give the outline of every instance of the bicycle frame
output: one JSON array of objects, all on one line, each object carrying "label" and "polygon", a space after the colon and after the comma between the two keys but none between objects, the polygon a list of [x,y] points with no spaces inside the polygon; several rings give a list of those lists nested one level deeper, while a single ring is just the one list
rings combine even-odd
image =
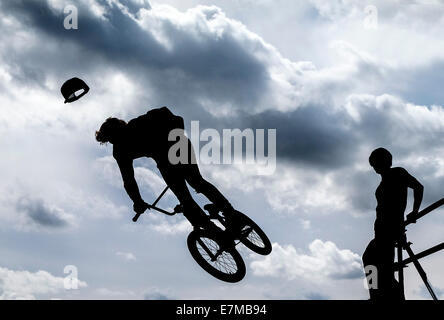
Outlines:
[{"label": "bicycle frame", "polygon": [[[178,212],[172,211],[174,212],[170,212],[160,208],[156,207],[156,205],[168,190],[169,188],[167,185],[158,197],[148,209],[153,209],[157,211],[165,214],[171,216],[175,215]],[[137,213],[133,218],[132,220],[135,222],[136,222],[142,213]]]},{"label": "bicycle frame", "polygon": [[[225,229],[223,229],[216,225],[207,225],[195,228],[188,236],[187,241],[187,245],[190,252],[195,261],[206,271],[217,279],[228,282],[237,282],[243,279],[246,272],[246,268],[244,260],[235,247],[241,242],[248,248],[256,253],[263,255],[267,255],[271,253],[272,249],[272,244],[262,229],[252,220],[247,216],[241,212],[235,211],[238,216],[243,219],[243,223],[242,228],[233,228],[227,227],[229,224],[229,217],[218,213],[222,212],[218,207],[204,207],[208,214],[208,219],[217,219]],[[157,204],[169,189],[168,185],[152,204],[148,205],[147,209],[152,209],[171,216],[177,213],[184,212],[181,204],[175,207],[173,212],[169,212],[156,206]],[[208,247],[202,239],[206,239],[215,243],[218,247],[212,246]],[[199,247],[203,249],[206,257],[210,257],[210,261],[215,263],[216,266],[211,265],[200,251]],[[135,223],[143,212],[139,212],[132,218]],[[254,231],[254,236],[250,240],[249,235]],[[223,254],[222,259],[217,258]],[[213,249],[218,249],[214,253]],[[231,269],[235,265],[236,269]],[[224,256],[226,252],[228,256]]]},{"label": "bicycle frame", "polygon": [[[156,207],[156,205],[161,199],[164,195],[169,189],[169,188],[170,187],[166,186],[159,196],[155,200],[152,205],[150,205],[149,209],[153,209],[157,211],[167,215],[172,216],[178,213],[177,211],[170,212],[165,210],[158,207]],[[219,214],[215,215],[214,217],[210,215],[209,219],[216,219],[225,227],[223,228],[227,228],[226,223],[221,218]],[[132,220],[136,222],[142,213],[139,213],[134,216]],[[238,238],[238,236],[243,236],[240,234],[241,235],[236,235],[232,234],[233,238]],[[234,244],[236,246],[240,241]]]}]

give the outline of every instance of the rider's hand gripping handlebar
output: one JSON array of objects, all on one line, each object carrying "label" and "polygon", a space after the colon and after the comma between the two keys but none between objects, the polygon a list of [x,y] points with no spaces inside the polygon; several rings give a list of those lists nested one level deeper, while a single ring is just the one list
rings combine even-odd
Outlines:
[{"label": "rider's hand gripping handlebar", "polygon": [[137,222],[137,221],[141,214],[144,214],[142,213],[137,213],[132,219],[133,222]]},{"label": "rider's hand gripping handlebar", "polygon": [[147,209],[151,209],[151,206],[148,204],[144,202],[142,205],[138,204],[134,204],[134,211],[138,212],[136,214],[133,218],[133,222],[137,222],[137,221],[141,214],[143,214]]},{"label": "rider's hand gripping handlebar", "polygon": [[153,203],[150,205],[144,202],[142,206],[140,206],[140,204],[134,206],[134,210],[138,213],[133,217],[132,221],[136,222],[142,213],[146,211],[146,209],[153,209],[160,212],[171,216],[177,214],[175,213],[183,212],[183,207],[180,205],[176,206],[173,212],[169,212],[160,208],[156,207],[156,205],[163,196],[167,191],[170,188],[167,186]]}]

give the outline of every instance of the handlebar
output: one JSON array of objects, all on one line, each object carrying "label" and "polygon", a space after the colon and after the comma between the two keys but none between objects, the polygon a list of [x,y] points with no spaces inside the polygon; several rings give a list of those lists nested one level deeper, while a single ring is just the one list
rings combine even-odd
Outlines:
[{"label": "handlebar", "polygon": [[[153,209],[157,211],[167,215],[172,216],[179,212],[181,212],[176,210],[176,209],[172,212],[167,211],[163,209],[153,206],[150,205],[148,209]],[[133,222],[137,222],[137,221],[139,218],[144,212],[140,213],[137,213],[132,219]]]},{"label": "handlebar", "polygon": [[137,221],[139,218],[141,214],[144,214],[142,213],[137,213],[132,219],[133,222],[137,222]]},{"label": "handlebar", "polygon": [[[167,191],[169,188],[167,185],[157,198],[153,203],[152,205],[149,205],[147,209],[153,209],[155,210],[171,216],[176,214],[178,212],[174,212],[172,213],[167,211],[156,207],[156,205]],[[140,215],[144,213],[145,212],[140,212],[142,213],[138,213],[133,217],[132,221],[135,222],[139,219]]]}]

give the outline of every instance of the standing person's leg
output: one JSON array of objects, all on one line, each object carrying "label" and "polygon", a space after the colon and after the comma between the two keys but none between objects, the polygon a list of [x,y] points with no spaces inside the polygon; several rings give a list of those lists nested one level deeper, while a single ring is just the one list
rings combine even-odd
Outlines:
[{"label": "standing person's leg", "polygon": [[368,283],[369,289],[370,299],[375,300],[375,299],[388,300],[402,300],[403,296],[400,292],[400,287],[394,276],[394,242],[389,239],[374,238],[368,245],[362,257],[364,267],[372,266],[376,267],[377,274],[372,276],[368,280],[371,278],[372,283]]},{"label": "standing person's leg", "polygon": [[398,282],[395,278],[394,264],[395,252],[395,243],[392,238],[376,238],[376,245],[378,257],[378,280],[380,284],[380,297],[385,300],[399,300],[401,296],[399,291],[400,287]]},{"label": "standing person's leg", "polygon": [[367,279],[367,283],[370,297],[371,300],[375,300],[379,298],[379,270],[378,255],[375,238],[369,242],[369,243],[364,252],[362,256],[362,260],[365,271],[369,271],[367,267],[373,267],[377,268],[371,272],[377,272],[375,273],[366,274]]},{"label": "standing person's leg", "polygon": [[404,291],[403,293],[402,288],[399,282],[395,277],[395,259],[396,241],[393,239],[389,239],[386,244],[387,248],[386,264],[389,280],[391,283],[388,296],[390,300],[405,300]]}]

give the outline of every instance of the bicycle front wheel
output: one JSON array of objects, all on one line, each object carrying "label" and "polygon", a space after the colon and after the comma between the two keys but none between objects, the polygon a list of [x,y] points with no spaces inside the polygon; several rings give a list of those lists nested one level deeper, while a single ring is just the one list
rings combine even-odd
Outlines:
[{"label": "bicycle front wheel", "polygon": [[195,230],[190,233],[187,240],[188,249],[196,262],[206,271],[211,275],[216,278],[223,281],[233,283],[241,281],[244,277],[246,273],[245,263],[240,255],[234,247],[226,247],[221,244],[221,239],[205,230]]}]

